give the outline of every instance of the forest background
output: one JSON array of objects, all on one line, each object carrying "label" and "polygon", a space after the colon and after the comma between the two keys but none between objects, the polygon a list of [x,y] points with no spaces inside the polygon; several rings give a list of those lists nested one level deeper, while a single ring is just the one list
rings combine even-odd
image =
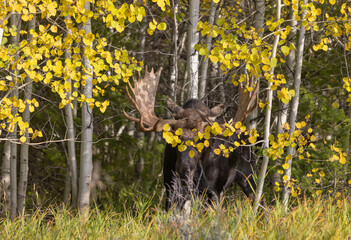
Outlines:
[{"label": "forest background", "polygon": [[[160,204],[163,198],[162,181],[162,159],[165,140],[158,134],[140,132],[135,124],[126,120],[121,110],[125,109],[134,114],[125,92],[126,82],[140,71],[142,76],[146,66],[156,69],[163,68],[155,106],[156,115],[164,118],[171,117],[164,104],[168,97],[181,104],[190,98],[201,98],[209,107],[224,103],[226,117],[233,117],[238,106],[237,87],[242,82],[248,91],[253,91],[246,83],[247,76],[260,84],[258,109],[251,114],[243,126],[235,126],[250,134],[250,143],[254,148],[260,171],[256,177],[258,185],[257,196],[264,195],[268,204],[280,199],[286,208],[305,198],[321,198],[341,207],[349,194],[351,183],[349,154],[350,150],[351,84],[350,69],[351,25],[350,21],[351,5],[349,0],[291,0],[195,1],[162,0],[142,1],[82,0],[8,0],[0,3],[0,121],[2,161],[1,168],[1,215],[13,218],[34,210],[62,204],[87,212],[92,203],[119,211],[135,208],[139,199],[152,196],[152,204]],[[235,192],[235,198],[241,195],[238,190],[231,190],[229,194]]]}]

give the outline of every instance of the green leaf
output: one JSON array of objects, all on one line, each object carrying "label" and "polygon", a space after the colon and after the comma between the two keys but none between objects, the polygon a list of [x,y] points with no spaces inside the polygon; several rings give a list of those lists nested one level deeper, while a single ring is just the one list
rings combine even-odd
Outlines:
[{"label": "green leaf", "polygon": [[287,46],[282,46],[281,49],[284,55],[287,56],[289,54],[290,50],[291,49]]},{"label": "green leaf", "polygon": [[203,47],[199,49],[199,54],[202,55],[206,55],[207,51],[208,50],[204,47]]},{"label": "green leaf", "polygon": [[167,28],[167,24],[163,22],[162,21],[159,25],[158,23],[157,29],[163,31],[161,30],[166,30]]},{"label": "green leaf", "polygon": [[272,57],[270,61],[270,66],[274,68],[277,66],[277,58],[276,57]]}]

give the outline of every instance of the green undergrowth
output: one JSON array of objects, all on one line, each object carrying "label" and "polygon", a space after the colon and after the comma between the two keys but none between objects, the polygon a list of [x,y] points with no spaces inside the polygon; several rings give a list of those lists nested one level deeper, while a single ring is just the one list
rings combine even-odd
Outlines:
[{"label": "green undergrowth", "polygon": [[151,201],[147,200],[138,204],[133,210],[126,209],[122,212],[116,212],[112,209],[103,209],[96,207],[91,209],[89,218],[85,220],[80,216],[64,208],[60,207],[35,212],[25,217],[11,221],[7,219],[0,219],[0,239],[7,239],[143,239],[347,239],[351,237],[351,210],[349,201],[345,200],[337,205],[320,200],[303,200],[285,212],[283,207],[278,203],[273,206],[260,210],[256,215],[250,203],[246,201],[224,202],[221,207],[204,208],[195,202],[187,215],[176,210],[166,212],[162,209],[150,205]]}]

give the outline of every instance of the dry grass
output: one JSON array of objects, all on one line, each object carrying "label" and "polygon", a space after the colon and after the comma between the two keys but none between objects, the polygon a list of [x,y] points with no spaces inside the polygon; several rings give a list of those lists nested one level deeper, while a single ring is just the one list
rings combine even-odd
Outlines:
[{"label": "dry grass", "polygon": [[0,220],[0,239],[7,239],[295,239],[347,239],[351,237],[351,212],[350,203],[346,200],[337,206],[320,199],[318,200],[304,200],[285,213],[283,207],[278,203],[274,206],[262,211],[258,214],[254,213],[251,204],[245,201],[239,201],[222,204],[226,206],[214,208],[204,208],[198,203],[193,204],[190,216],[185,216],[176,210],[168,212],[151,206],[151,200],[140,201],[134,210],[128,210],[118,213],[111,210],[100,211],[98,208],[92,209],[90,217],[87,221],[83,222],[78,215],[73,216],[70,211],[60,208],[48,210],[44,212],[36,212],[24,218],[20,218],[13,222],[6,219]]}]

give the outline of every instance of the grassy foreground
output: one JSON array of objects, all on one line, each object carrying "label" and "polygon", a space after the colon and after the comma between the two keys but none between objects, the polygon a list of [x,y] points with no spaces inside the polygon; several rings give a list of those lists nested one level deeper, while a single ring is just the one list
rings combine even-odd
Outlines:
[{"label": "grassy foreground", "polygon": [[24,218],[20,218],[13,222],[5,219],[0,220],[0,239],[136,239],[295,239],[347,239],[351,237],[351,213],[350,202],[344,201],[337,206],[321,200],[304,200],[285,213],[281,205],[277,204],[255,216],[250,203],[243,201],[237,201],[219,209],[204,209],[198,206],[193,206],[189,218],[174,211],[168,213],[161,209],[155,209],[147,202],[137,204],[134,210],[126,210],[120,213],[106,210],[92,209],[90,217],[87,221],[82,221],[78,215],[74,216],[68,211],[61,208],[57,210],[48,210],[44,212],[37,212]]}]

